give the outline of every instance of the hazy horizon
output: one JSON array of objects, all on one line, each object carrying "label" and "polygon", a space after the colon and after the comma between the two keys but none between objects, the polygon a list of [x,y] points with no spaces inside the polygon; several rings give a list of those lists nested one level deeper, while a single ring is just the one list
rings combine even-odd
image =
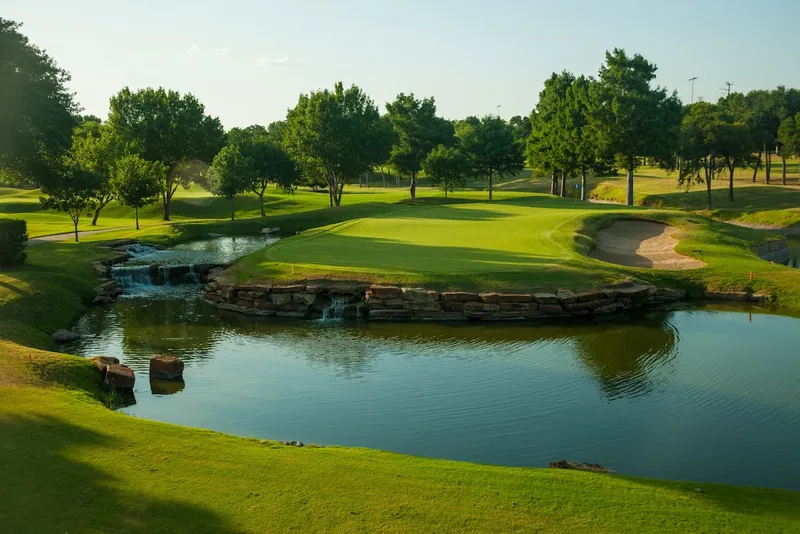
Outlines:
[{"label": "hazy horizon", "polygon": [[694,97],[716,102],[726,81],[734,82],[733,91],[800,85],[800,69],[792,68],[796,46],[791,25],[783,32],[775,28],[784,20],[800,22],[800,3],[767,0],[756,10],[745,0],[708,1],[699,6],[687,0],[643,7],[641,2],[619,0],[600,6],[589,0],[558,4],[502,0],[486,6],[480,2],[443,0],[385,5],[359,0],[344,0],[333,5],[319,0],[296,3],[277,1],[254,2],[230,0],[221,12],[217,3],[182,0],[162,4],[148,0],[119,6],[97,0],[81,0],[67,4],[51,0],[30,0],[24,4],[4,6],[3,17],[23,23],[22,32],[72,74],[70,85],[85,113],[106,118],[109,98],[126,85],[133,89],[162,86],[195,94],[227,128],[283,119],[301,92],[332,87],[336,81],[362,86],[381,109],[400,92],[435,97],[440,115],[450,118],[496,113],[498,104],[503,118],[530,113],[546,78],[553,72],[567,71],[595,76],[608,50],[618,47],[641,55],[659,66],[657,83],[677,92],[684,102],[690,102],[690,77],[697,76]]}]

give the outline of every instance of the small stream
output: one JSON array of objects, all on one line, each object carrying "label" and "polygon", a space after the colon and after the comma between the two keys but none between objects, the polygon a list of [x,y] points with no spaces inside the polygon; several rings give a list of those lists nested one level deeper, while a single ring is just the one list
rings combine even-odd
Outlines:
[{"label": "small stream", "polygon": [[[368,447],[430,457],[517,466],[542,466],[559,459],[600,463],[628,475],[800,489],[800,319],[745,306],[708,307],[647,311],[596,320],[533,324],[383,324],[340,321],[341,307],[334,303],[320,322],[250,317],[213,308],[202,301],[202,286],[193,284],[156,286],[135,282],[109,307],[91,309],[75,326],[85,337],[66,349],[77,354],[117,356],[136,373],[135,403],[122,411],[140,417],[258,438]],[[201,258],[212,263],[264,247],[272,240],[221,238],[165,251],[143,251],[129,267],[147,267],[156,259],[185,264]],[[184,382],[151,381],[148,376],[149,357],[156,353],[176,355],[185,361]]]}]

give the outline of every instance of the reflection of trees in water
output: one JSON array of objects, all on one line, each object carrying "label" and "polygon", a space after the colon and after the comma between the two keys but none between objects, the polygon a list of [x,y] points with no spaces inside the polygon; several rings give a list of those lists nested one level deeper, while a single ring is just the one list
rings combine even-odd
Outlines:
[{"label": "reflection of trees in water", "polygon": [[578,357],[597,379],[604,394],[610,400],[621,398],[630,398],[644,395],[652,391],[657,383],[654,377],[657,370],[674,359],[677,355],[676,346],[679,340],[679,334],[669,322],[670,313],[653,313],[626,324],[610,323],[601,330],[576,335],[575,342]]},{"label": "reflection of trees in water", "polygon": [[119,301],[115,307],[117,322],[122,331],[122,344],[127,358],[132,364],[149,362],[149,357],[156,353],[171,354],[180,357],[187,361],[197,360],[201,361],[211,356],[214,344],[218,331],[218,327],[212,316],[206,313],[206,304],[197,298],[177,299],[172,299],[144,301],[136,299]]},{"label": "reflection of trees in water", "polygon": [[675,358],[679,335],[668,322],[671,313],[659,312],[594,321],[509,325],[482,323],[459,325],[428,323],[375,323],[323,325],[305,322],[257,318],[213,309],[195,296],[160,300],[126,299],[118,301],[113,308],[88,314],[82,320],[83,329],[89,332],[111,332],[115,325],[118,329],[126,359],[134,368],[146,366],[152,353],[169,353],[190,361],[201,361],[216,354],[219,340],[235,336],[241,343],[302,358],[314,366],[329,368],[346,378],[359,378],[370,372],[374,362],[379,356],[394,355],[398,357],[443,356],[458,358],[504,358],[510,349],[554,341],[574,354],[598,381],[602,392],[609,399],[637,397],[651,392],[657,383],[657,371]]}]

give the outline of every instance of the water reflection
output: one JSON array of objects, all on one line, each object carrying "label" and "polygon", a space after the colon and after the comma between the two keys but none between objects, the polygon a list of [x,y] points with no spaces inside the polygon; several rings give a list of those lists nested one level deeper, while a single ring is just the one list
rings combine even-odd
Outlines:
[{"label": "water reflection", "polygon": [[305,360],[314,367],[329,368],[342,377],[358,379],[370,373],[374,359],[389,355],[407,359],[445,356],[456,359],[514,359],[518,354],[527,355],[532,347],[559,347],[573,353],[598,382],[601,394],[608,399],[631,398],[648,394],[665,375],[658,371],[675,357],[679,335],[670,322],[671,312],[653,312],[643,316],[630,316],[612,321],[577,321],[565,324],[515,325],[482,324],[458,325],[428,323],[378,324],[327,324],[263,319],[214,309],[201,300],[199,287],[179,286],[158,291],[159,301],[138,295],[121,299],[110,310],[98,309],[86,314],[76,328],[87,337],[71,346],[74,352],[88,355],[99,354],[123,356],[127,364],[139,372],[146,369],[153,354],[164,353],[175,355],[189,362],[201,362],[208,358],[225,357],[223,345],[276,347],[280,351]]}]

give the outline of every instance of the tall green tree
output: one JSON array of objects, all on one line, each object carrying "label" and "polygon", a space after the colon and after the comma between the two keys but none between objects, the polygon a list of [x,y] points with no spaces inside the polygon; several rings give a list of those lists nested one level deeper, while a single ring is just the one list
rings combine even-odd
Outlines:
[{"label": "tall green tree", "polygon": [[706,187],[708,211],[713,209],[711,191],[712,178],[722,169],[719,164],[722,152],[723,139],[727,125],[722,119],[718,109],[713,104],[705,102],[699,102],[692,105],[682,121],[679,149],[682,164],[678,179],[680,184],[687,186],[693,182],[705,183]]},{"label": "tall green tree", "polygon": [[251,180],[246,187],[259,197],[261,216],[265,218],[264,195],[269,185],[273,184],[287,192],[294,192],[299,182],[300,176],[295,162],[288,154],[280,142],[280,138],[266,128],[256,125],[241,130],[234,128],[228,135],[230,145],[238,148],[242,155],[252,166],[249,174]]},{"label": "tall green tree", "polygon": [[493,199],[493,181],[495,177],[501,178],[519,173],[524,167],[522,149],[514,138],[512,128],[503,119],[493,116],[487,116],[472,125],[466,125],[460,131],[461,150],[469,158],[472,174],[488,179],[489,200]]},{"label": "tall green tree", "polygon": [[753,141],[749,125],[744,122],[737,122],[731,116],[720,112],[720,126],[718,132],[719,154],[722,163],[727,170],[729,179],[728,198],[730,202],[734,202],[734,173],[736,167],[744,167],[752,158]]},{"label": "tall green tree", "polygon": [[169,169],[161,182],[161,194],[163,206],[163,220],[170,220],[170,206],[173,195],[181,185],[185,186],[206,171],[208,165],[224,144],[224,132],[219,119],[206,115],[204,105],[191,94],[182,95],[172,90],[148,88],[133,92],[127,87],[111,98],[108,123],[117,133],[123,142],[146,160],[164,164]]},{"label": "tall green tree", "polygon": [[91,224],[95,226],[102,210],[114,197],[111,181],[114,166],[117,160],[124,155],[125,149],[121,141],[114,131],[107,125],[100,124],[93,121],[86,121],[75,129],[73,136],[72,146],[69,153],[69,159],[75,164],[96,174],[99,181],[97,192],[96,203]]},{"label": "tall green tree", "polygon": [[0,167],[6,179],[12,179],[16,182],[42,184],[51,178],[58,180],[60,171],[60,160],[70,147],[72,130],[77,123],[76,116],[78,109],[71,92],[67,87],[70,77],[66,71],[58,67],[55,61],[20,32],[21,24],[0,17]]},{"label": "tall green tree", "polygon": [[600,69],[597,83],[591,85],[588,125],[593,141],[600,152],[615,154],[627,173],[627,205],[634,205],[634,171],[645,158],[667,165],[677,149],[682,111],[680,102],[675,91],[670,96],[664,88],[650,86],[656,75],[657,67],[638,54],[630,57],[620,48],[606,54],[606,62]]},{"label": "tall green tree", "polygon": [[45,209],[51,209],[67,213],[73,221],[75,241],[79,241],[78,227],[81,216],[95,207],[98,189],[100,185],[100,179],[94,172],[82,168],[77,165],[62,164],[58,172],[58,176],[48,180],[41,188],[42,192],[45,196],[40,197],[40,201]]},{"label": "tall green tree", "polygon": [[530,119],[530,115],[524,116],[516,115],[509,120],[509,124],[512,128],[514,139],[520,146],[524,152],[528,139],[532,131],[532,124]]},{"label": "tall green tree", "polygon": [[437,145],[428,155],[422,164],[422,168],[426,174],[437,186],[443,190],[446,198],[449,192],[454,191],[458,187],[463,187],[466,176],[470,170],[470,160],[456,147],[450,147],[443,145]]},{"label": "tall green tree", "polygon": [[389,157],[394,135],[387,122],[382,120],[375,104],[361,89],[354,85],[347,89],[339,81],[332,91],[326,90],[301,95],[297,105],[289,111],[284,136],[284,142],[293,158],[301,165],[304,173],[324,177],[327,183],[331,207],[340,205],[345,184],[370,170],[375,166],[386,161]]},{"label": "tall green tree", "polygon": [[117,159],[111,167],[110,187],[115,199],[122,205],[134,208],[136,230],[139,230],[139,209],[156,201],[161,191],[161,184],[167,171],[166,166],[159,162],[146,161],[137,154],[130,154]]},{"label": "tall green tree", "polygon": [[422,167],[422,163],[433,148],[441,144],[446,145],[452,145],[454,132],[452,125],[449,121],[436,116],[436,107],[434,98],[416,99],[413,93],[408,95],[400,93],[394,102],[386,104],[387,116],[396,134],[396,140],[391,150],[389,162],[400,172],[410,176],[410,192],[411,198],[416,198],[417,177]]},{"label": "tall green tree", "polygon": [[238,145],[230,145],[223,148],[215,157],[211,166],[211,180],[212,190],[215,194],[225,197],[230,201],[231,213],[231,220],[235,220],[235,206],[234,202],[235,196],[247,191],[255,179],[255,164],[251,159],[243,155]]},{"label": "tall green tree", "polygon": [[[544,82],[544,88],[539,94],[539,100],[530,120],[532,128],[526,147],[526,155],[529,165],[539,172],[551,175],[551,194],[567,196],[565,184],[567,173],[573,172],[576,165],[574,150],[567,130],[568,112],[567,93],[575,80],[574,75],[564,70],[561,74],[554,73]],[[561,177],[562,187],[558,185]]]},{"label": "tall green tree", "polygon": [[[793,116],[788,117],[782,121],[778,131],[778,140],[781,145],[781,154],[784,160],[788,157],[800,157],[800,112]],[[784,169],[782,184],[786,186],[786,174]]]}]

